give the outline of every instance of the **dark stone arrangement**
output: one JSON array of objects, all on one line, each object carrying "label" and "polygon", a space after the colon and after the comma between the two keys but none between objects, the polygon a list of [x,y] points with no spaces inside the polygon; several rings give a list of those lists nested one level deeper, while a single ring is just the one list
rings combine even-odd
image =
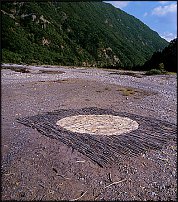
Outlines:
[{"label": "dark stone arrangement", "polygon": [[[116,112],[112,110],[108,109],[92,108],[74,109],[69,109],[67,110],[63,109],[34,116],[22,118],[17,119],[18,122],[30,127],[37,129],[40,133],[51,138],[55,138],[62,142],[68,146],[73,148],[85,155],[100,166],[103,167],[111,165],[114,163],[118,163],[123,160],[127,158],[132,157],[151,149],[161,149],[163,145],[167,143],[171,140],[176,140],[177,129],[176,125],[168,122],[152,118],[145,117],[133,114],[122,112]],[[119,135],[103,136],[99,135],[83,134],[75,133],[56,125],[57,121],[65,117],[77,115],[90,115],[94,114],[98,115],[107,114],[115,116],[127,117],[138,122],[139,128],[131,132]]]}]

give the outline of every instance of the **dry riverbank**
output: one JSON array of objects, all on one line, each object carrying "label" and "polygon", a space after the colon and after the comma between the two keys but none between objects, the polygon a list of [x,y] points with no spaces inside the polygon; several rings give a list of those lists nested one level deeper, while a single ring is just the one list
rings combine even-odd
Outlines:
[{"label": "dry riverbank", "polygon": [[97,69],[54,67],[28,67],[20,69],[1,69],[1,88],[2,134],[1,138],[2,144],[2,200],[91,200],[141,200],[152,200],[156,201],[161,200],[171,200],[176,201],[176,192],[177,188],[176,175],[176,154],[177,149],[175,141],[171,141],[164,145],[162,149],[158,150],[150,150],[135,157],[126,159],[119,164],[108,167],[101,168],[84,155],[59,141],[45,136],[33,129],[16,122],[16,118],[21,118],[35,115],[62,109],[78,109],[90,107],[94,107],[111,110],[117,112],[128,113],[157,119],[168,122],[172,124],[176,124],[177,114],[177,100],[176,75],[145,76],[141,74],[136,73],[131,76],[123,74],[122,71]]}]

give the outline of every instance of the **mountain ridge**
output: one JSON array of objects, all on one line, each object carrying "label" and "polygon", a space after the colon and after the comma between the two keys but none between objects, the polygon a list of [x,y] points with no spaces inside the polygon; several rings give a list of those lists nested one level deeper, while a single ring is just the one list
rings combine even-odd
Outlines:
[{"label": "mountain ridge", "polygon": [[144,64],[146,60],[150,59],[154,52],[161,50],[167,46],[168,42],[160,37],[158,34],[133,16],[126,13],[105,2],[58,2],[54,3],[48,2],[35,2],[8,3],[3,2],[2,7],[2,55],[3,62],[9,62],[47,64],[69,65],[86,66],[93,66],[100,67],[113,66],[119,68],[130,68],[136,65],[140,65]]}]

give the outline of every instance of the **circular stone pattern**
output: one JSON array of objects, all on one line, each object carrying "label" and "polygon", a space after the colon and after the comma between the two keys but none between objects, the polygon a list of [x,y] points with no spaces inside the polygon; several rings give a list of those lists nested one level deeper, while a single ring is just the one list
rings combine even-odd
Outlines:
[{"label": "circular stone pattern", "polygon": [[66,129],[73,132],[82,133],[80,134],[86,133],[94,135],[108,135],[106,136],[115,135],[119,135],[123,133],[127,133],[134,130],[138,129],[139,124],[135,121],[129,118],[125,117],[116,116],[110,115],[78,115],[76,116],[72,116],[61,119],[56,123],[57,125]]}]

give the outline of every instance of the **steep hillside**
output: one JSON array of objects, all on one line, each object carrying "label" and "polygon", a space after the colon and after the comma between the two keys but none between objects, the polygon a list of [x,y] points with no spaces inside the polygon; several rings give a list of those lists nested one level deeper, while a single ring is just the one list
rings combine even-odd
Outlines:
[{"label": "steep hillside", "polygon": [[155,52],[152,56],[150,60],[146,61],[144,65],[141,67],[139,67],[146,70],[155,69],[159,69],[161,65],[166,71],[175,72],[177,72],[177,38],[173,40],[172,40],[167,47],[166,47],[161,51]]},{"label": "steep hillside", "polygon": [[161,50],[169,44],[155,32],[136,18],[109,4],[101,2],[61,2],[53,3],[47,2],[40,3],[20,2],[12,3],[2,2],[2,56],[3,62],[47,64],[69,65],[88,66],[95,66],[99,67],[110,66],[121,68],[131,67],[135,65],[142,65],[146,60],[150,59],[151,55],[156,51]]}]

